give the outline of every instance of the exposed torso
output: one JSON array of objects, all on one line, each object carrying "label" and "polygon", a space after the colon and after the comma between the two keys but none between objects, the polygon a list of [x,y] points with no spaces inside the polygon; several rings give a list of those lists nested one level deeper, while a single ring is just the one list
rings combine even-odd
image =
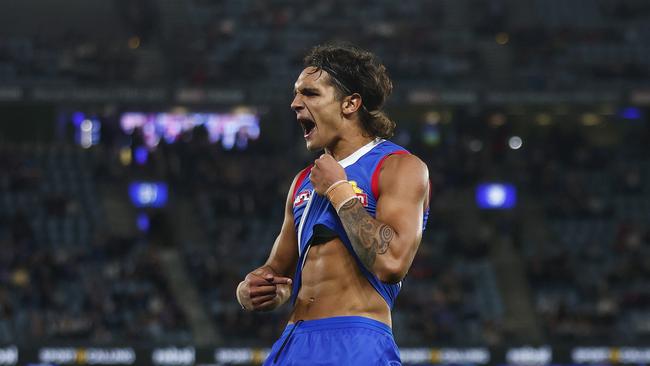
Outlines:
[{"label": "exposed torso", "polygon": [[[391,325],[390,309],[402,284],[388,284],[380,282],[376,276],[363,268],[355,258],[351,244],[337,214],[331,206],[326,197],[316,194],[309,178],[309,169],[305,169],[300,176],[294,189],[293,215],[298,242],[299,261],[295,275],[292,299],[296,298],[289,322],[337,316],[364,316]],[[387,156],[396,153],[407,153],[400,146],[381,140],[374,140],[339,162],[346,172],[347,178],[364,207],[371,216],[375,217],[378,194],[379,163]]]},{"label": "exposed torso", "polygon": [[390,310],[386,302],[377,292],[360,271],[357,264],[340,239],[336,238],[317,245],[312,245],[307,255],[302,273],[302,285],[299,292],[289,322],[339,316],[362,316],[374,319],[391,326]]}]

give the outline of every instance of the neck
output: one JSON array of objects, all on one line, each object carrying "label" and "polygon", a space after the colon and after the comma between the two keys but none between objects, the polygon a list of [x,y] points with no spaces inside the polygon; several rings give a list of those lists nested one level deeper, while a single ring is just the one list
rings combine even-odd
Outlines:
[{"label": "neck", "polygon": [[375,139],[375,137],[366,137],[361,134],[357,134],[349,137],[343,137],[331,146],[325,148],[326,153],[332,155],[336,161],[340,161],[344,159],[352,154],[359,149]]}]

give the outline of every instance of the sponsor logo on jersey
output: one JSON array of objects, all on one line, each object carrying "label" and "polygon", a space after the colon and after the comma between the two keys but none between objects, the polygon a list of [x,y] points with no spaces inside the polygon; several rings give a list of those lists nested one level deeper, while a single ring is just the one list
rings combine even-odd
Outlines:
[{"label": "sponsor logo on jersey", "polygon": [[368,197],[366,193],[360,188],[358,186],[356,181],[349,181],[357,197],[364,207],[368,207]]},{"label": "sponsor logo on jersey", "polygon": [[309,201],[311,195],[311,191],[309,190],[304,190],[295,195],[296,196],[292,207],[296,207],[301,205]]}]

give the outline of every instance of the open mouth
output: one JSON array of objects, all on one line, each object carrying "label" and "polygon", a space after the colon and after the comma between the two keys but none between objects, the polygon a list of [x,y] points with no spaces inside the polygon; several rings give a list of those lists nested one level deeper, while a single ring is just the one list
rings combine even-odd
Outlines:
[{"label": "open mouth", "polygon": [[305,139],[306,138],[310,136],[310,135],[314,130],[316,126],[315,122],[309,119],[305,118],[303,118],[298,119],[298,120],[301,125],[303,129]]}]

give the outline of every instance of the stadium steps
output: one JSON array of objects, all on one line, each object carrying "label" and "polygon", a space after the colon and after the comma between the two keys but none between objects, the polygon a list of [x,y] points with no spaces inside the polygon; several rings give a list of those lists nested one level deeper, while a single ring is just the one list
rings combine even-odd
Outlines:
[{"label": "stadium steps", "polygon": [[490,256],[496,273],[497,282],[501,292],[506,311],[505,322],[505,327],[520,341],[538,343],[542,336],[537,320],[527,279],[523,260],[515,248],[510,237],[500,237],[492,243]]},{"label": "stadium steps", "polygon": [[[514,338],[520,341],[536,342],[540,340],[541,333],[536,322],[536,316],[532,303],[523,260],[519,252],[515,249],[512,236],[507,234],[497,234],[492,237],[489,246],[489,256],[490,264],[483,268],[482,277],[491,272],[494,274],[493,286],[495,295],[501,298],[488,307],[494,308],[495,314],[503,310],[503,324],[506,332]],[[460,196],[464,198],[462,203],[464,207],[462,216],[457,218],[457,225],[468,228],[479,228],[485,219],[479,215],[479,211],[474,207],[472,191],[467,191]],[[473,230],[466,230],[464,235],[471,237]]]},{"label": "stadium steps", "polygon": [[[171,248],[165,251],[162,255],[166,270],[167,281],[176,299],[183,300],[178,302],[191,325],[195,342],[201,345],[209,345],[221,341],[222,337],[217,331],[217,327],[203,304],[199,290],[187,269],[183,254],[180,249]],[[168,211],[170,221],[178,223],[175,227],[174,235],[177,248],[190,247],[206,247],[207,239],[205,232],[199,225],[201,221],[195,212],[192,201],[186,199],[172,200]]]},{"label": "stadium steps", "polygon": [[511,288],[517,288],[517,292],[511,292],[509,302],[520,311],[519,319],[522,328],[527,328],[527,333],[530,337],[529,341],[538,342],[542,340],[543,334],[536,314],[533,299],[533,292],[527,279],[524,256],[535,255],[539,248],[534,248],[532,243],[550,243],[550,234],[545,223],[543,207],[530,196],[526,196],[522,198],[521,219],[521,239],[524,243],[517,243],[520,249],[516,249],[511,242],[500,243],[499,247],[494,249],[503,257],[499,260],[504,267],[503,280],[510,283]]},{"label": "stadium steps", "polygon": [[[186,199],[176,201],[176,210],[173,218],[174,222],[178,222],[177,231],[177,237],[182,241],[181,245],[192,247],[206,247],[205,243],[208,243],[208,239],[204,228],[198,224],[203,221],[198,217],[194,210],[194,205],[191,200]],[[210,223],[205,223],[205,225],[214,224],[214,222]]]},{"label": "stadium steps", "polygon": [[174,248],[166,248],[161,250],[160,256],[163,269],[165,275],[170,289],[178,301],[179,305],[190,323],[192,330],[194,342],[199,346],[204,346],[217,344],[221,339],[215,331],[216,328],[211,319],[201,305],[201,300],[197,288],[192,285],[193,281],[189,276],[183,260],[183,256],[181,252]]},{"label": "stadium steps", "polygon": [[130,237],[134,235],[136,230],[134,210],[128,201],[125,187],[121,187],[114,185],[104,184],[99,187],[106,214],[106,225],[111,235],[119,237]]}]

